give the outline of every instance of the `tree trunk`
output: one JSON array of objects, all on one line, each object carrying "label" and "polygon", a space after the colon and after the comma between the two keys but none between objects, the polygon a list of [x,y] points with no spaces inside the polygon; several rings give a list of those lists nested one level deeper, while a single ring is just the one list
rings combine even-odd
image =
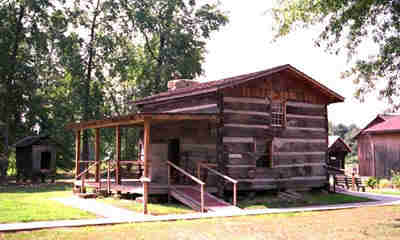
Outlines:
[{"label": "tree trunk", "polygon": [[8,167],[9,155],[9,149],[10,125],[12,113],[10,107],[12,106],[13,96],[13,80],[15,73],[15,67],[17,60],[18,51],[21,40],[21,34],[23,26],[22,24],[22,20],[25,14],[25,6],[21,6],[19,12],[17,17],[16,15],[16,20],[15,39],[11,57],[10,58],[10,68],[6,78],[6,92],[4,108],[3,112],[4,116],[4,125],[3,129],[4,133],[3,132],[4,140],[4,153],[2,154],[3,162],[0,166],[0,181],[5,180],[7,172]]},{"label": "tree trunk", "polygon": [[[88,53],[89,59],[87,65],[87,73],[86,80],[84,84],[85,91],[83,99],[83,120],[86,121],[90,119],[95,114],[91,111],[90,102],[90,94],[91,76],[92,74],[94,53],[93,48],[94,50],[95,37],[96,21],[99,14],[100,0],[98,0],[96,6],[91,24],[90,36],[90,40],[88,48]],[[85,161],[91,160],[89,158],[89,136],[88,131],[83,131],[82,144],[82,160]],[[88,167],[88,163],[80,164],[84,168]]]}]

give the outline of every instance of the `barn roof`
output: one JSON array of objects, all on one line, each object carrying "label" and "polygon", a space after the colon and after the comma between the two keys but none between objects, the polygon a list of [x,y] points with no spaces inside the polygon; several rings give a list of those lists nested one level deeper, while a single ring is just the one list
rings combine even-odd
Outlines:
[{"label": "barn roof", "polygon": [[265,70],[257,72],[236,76],[222,79],[214,81],[210,81],[197,84],[198,85],[182,88],[176,89],[146,97],[140,100],[133,102],[138,105],[162,101],[180,97],[191,96],[206,93],[213,92],[224,88],[229,87],[262,77],[264,77],[283,71],[289,71],[297,75],[315,87],[325,95],[332,99],[331,102],[340,102],[344,101],[344,97],[335,92],[292,66],[287,64]]},{"label": "barn roof", "polygon": [[348,151],[348,152],[352,152],[351,148],[348,146],[340,136],[328,136],[328,149],[331,149],[329,148],[336,146],[334,145],[340,144],[345,147]]},{"label": "barn roof", "polygon": [[364,131],[364,132],[369,133],[381,133],[396,132],[400,132],[400,115],[393,115],[391,116],[386,118],[386,120],[382,122],[372,126],[365,130]]},{"label": "barn roof", "polygon": [[42,140],[48,139],[50,137],[47,135],[40,135],[38,136],[28,136],[24,138],[21,139],[14,144],[14,147],[25,147],[33,145],[41,141]]}]

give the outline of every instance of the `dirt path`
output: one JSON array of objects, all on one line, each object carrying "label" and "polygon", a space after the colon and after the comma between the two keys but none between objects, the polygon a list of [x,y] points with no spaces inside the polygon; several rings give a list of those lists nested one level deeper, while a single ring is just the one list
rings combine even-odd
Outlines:
[{"label": "dirt path", "polygon": [[211,239],[250,239],[261,240],[265,239],[276,240],[329,240],[333,239],[348,240],[400,240],[400,206],[385,206],[383,207],[368,207],[331,211],[266,215],[256,216],[249,216],[187,221],[141,223],[82,228],[70,228],[3,234],[3,238],[9,240],[17,239],[21,240],[28,239],[71,239],[75,240],[92,239],[100,240],[111,239],[175,239],[190,239],[194,240]]}]

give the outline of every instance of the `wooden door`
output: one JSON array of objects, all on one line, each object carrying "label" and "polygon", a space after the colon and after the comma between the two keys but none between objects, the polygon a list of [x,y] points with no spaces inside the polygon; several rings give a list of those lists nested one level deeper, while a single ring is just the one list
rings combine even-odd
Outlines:
[{"label": "wooden door", "polygon": [[[180,140],[178,139],[172,139],[168,141],[168,160],[178,166],[180,166]],[[172,183],[179,183],[180,175],[178,171],[176,169],[172,168],[171,169],[171,173]]]}]

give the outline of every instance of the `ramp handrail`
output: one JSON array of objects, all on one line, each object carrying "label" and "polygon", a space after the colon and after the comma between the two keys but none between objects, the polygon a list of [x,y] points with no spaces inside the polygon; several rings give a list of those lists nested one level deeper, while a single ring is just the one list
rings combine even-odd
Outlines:
[{"label": "ramp handrail", "polygon": [[197,172],[199,180],[201,177],[201,169],[202,167],[215,174],[216,175],[233,183],[233,205],[236,206],[237,204],[237,186],[238,180],[236,180],[226,175],[225,175],[210,167],[208,166],[210,165],[214,166],[216,164],[211,164],[203,163],[199,162]]},{"label": "ramp handrail", "polygon": [[[199,179],[187,172],[178,166],[173,163],[169,161],[167,161],[168,167],[168,189],[170,188],[171,174],[171,167],[172,167],[180,172],[195,182],[200,185],[201,197],[201,211],[203,214],[204,210],[204,187],[205,183]],[[169,190],[168,191],[169,193]]]}]

